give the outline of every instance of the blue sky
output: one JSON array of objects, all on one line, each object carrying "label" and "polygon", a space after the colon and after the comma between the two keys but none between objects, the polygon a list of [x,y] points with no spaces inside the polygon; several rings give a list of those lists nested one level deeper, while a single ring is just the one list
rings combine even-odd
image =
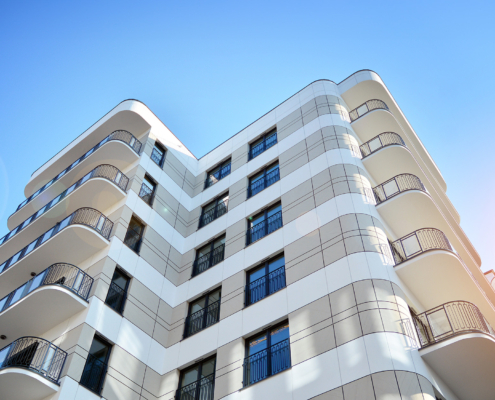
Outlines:
[{"label": "blue sky", "polygon": [[484,270],[495,268],[495,246],[492,226],[495,222],[493,181],[495,140],[492,131],[493,94],[495,87],[493,18],[495,3],[488,1],[345,2],[303,1],[197,2],[174,2],[168,1],[2,2],[0,6],[0,40],[1,47],[0,80],[0,189],[0,236],[7,232],[6,219],[24,198],[23,189],[31,173],[123,99],[136,98],[147,104],[196,156],[200,157],[312,81],[323,78],[339,82],[357,70],[372,69],[379,73],[440,169],[448,184],[448,194],[461,216],[461,224],[482,257]]}]

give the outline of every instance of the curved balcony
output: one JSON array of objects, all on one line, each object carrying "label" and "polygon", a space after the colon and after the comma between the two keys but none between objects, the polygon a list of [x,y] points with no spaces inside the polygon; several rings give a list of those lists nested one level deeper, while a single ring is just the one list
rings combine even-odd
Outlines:
[{"label": "curved balcony", "polygon": [[10,230],[33,213],[72,184],[100,164],[103,164],[111,160],[113,166],[121,170],[128,166],[139,158],[139,153],[141,149],[142,145],[131,133],[121,130],[113,132],[54,177],[46,179],[47,183],[35,191],[34,185],[38,184],[39,180],[29,182],[26,186],[25,193],[33,193],[18,206],[17,210],[9,217],[8,224]]},{"label": "curved balcony", "polygon": [[495,382],[492,377],[493,359],[495,359],[495,332],[486,320],[480,310],[474,304],[464,301],[453,301],[431,309],[414,317],[416,327],[421,346],[420,355],[440,376],[451,389],[461,398],[478,400],[492,398],[495,391]]},{"label": "curved balcony", "polygon": [[393,145],[397,145],[407,147],[405,143],[401,137],[397,133],[391,132],[385,132],[378,135],[366,142],[361,145],[360,148],[363,159],[374,153],[379,150],[385,147]]},{"label": "curved balcony", "polygon": [[87,302],[93,282],[93,278],[75,266],[63,263],[58,263],[49,267],[27,282],[0,300],[0,334],[5,336],[11,341],[30,333],[41,334],[69,318],[87,307]]},{"label": "curved balcony", "polygon": [[45,265],[51,265],[62,259],[72,264],[78,264],[89,257],[97,251],[106,247],[114,224],[99,211],[91,208],[81,208],[74,212],[40,236],[0,265],[0,274],[5,277],[0,280],[0,297],[5,296],[13,285],[21,285],[31,273],[39,274]]},{"label": "curved balcony", "polygon": [[[35,238],[40,232],[46,230],[58,220],[67,216],[79,208],[86,206],[98,209],[106,209],[125,197],[125,192],[130,179],[118,169],[111,165],[99,165],[79,180],[45,205],[0,239],[0,255],[4,252],[13,253]],[[14,242],[11,240],[14,236],[18,239]],[[98,196],[93,195],[98,192]]]},{"label": "curved balcony", "polygon": [[381,100],[377,99],[373,99],[367,101],[349,112],[349,116],[351,121],[351,123],[358,119],[369,112],[378,109],[389,110],[388,106]]},{"label": "curved balcony", "polygon": [[11,400],[23,400],[27,399],[40,400],[57,392],[59,388],[59,380],[67,357],[67,353],[58,347],[46,340],[34,337],[24,337],[17,340],[0,350],[0,392],[3,398]]},{"label": "curved balcony", "polygon": [[427,193],[426,189],[420,179],[414,175],[410,174],[402,174],[396,176],[389,180],[373,188],[373,191],[377,205],[381,204],[389,199],[407,191],[418,190]]}]

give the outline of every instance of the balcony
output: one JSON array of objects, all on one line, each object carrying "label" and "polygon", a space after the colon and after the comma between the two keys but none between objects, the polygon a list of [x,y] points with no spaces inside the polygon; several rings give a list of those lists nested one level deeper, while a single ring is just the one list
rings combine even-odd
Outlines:
[{"label": "balcony", "polygon": [[355,121],[364,115],[374,110],[378,109],[389,110],[388,106],[381,100],[376,99],[372,99],[367,101],[349,112],[349,116],[351,121],[351,123]]},{"label": "balcony", "polygon": [[39,274],[46,265],[51,265],[62,259],[71,264],[78,264],[86,259],[96,252],[104,248],[109,244],[108,240],[114,224],[100,212],[91,208],[81,208],[64,219],[5,261],[0,266],[0,273],[3,277],[0,281],[0,297],[3,298],[13,286],[21,285],[31,273]]},{"label": "balcony", "polygon": [[220,299],[204,308],[186,317],[185,321],[184,338],[194,335],[194,334],[203,330],[219,321],[220,309]]},{"label": "balcony", "polygon": [[393,132],[385,132],[381,134],[362,144],[360,147],[363,159],[387,146],[397,145],[407,147],[405,143],[401,137],[397,134]]},{"label": "balcony", "polygon": [[199,257],[194,261],[193,266],[192,277],[196,276],[224,260],[225,244],[221,244],[208,253],[204,255]]},{"label": "balcony", "polygon": [[283,226],[282,217],[282,211],[280,211],[268,217],[267,218],[248,229],[246,235],[246,245],[249,245],[259,240],[273,232],[279,229]]},{"label": "balcony", "polygon": [[419,354],[440,376],[445,383],[452,389],[459,398],[477,400],[492,398],[495,391],[495,382],[492,377],[493,360],[495,359],[495,333],[478,308],[474,304],[464,301],[453,301],[431,309],[414,317],[416,327],[421,347]]},{"label": "balcony", "polygon": [[0,350],[0,391],[2,398],[12,400],[24,400],[29,399],[40,400],[56,393],[59,388],[59,379],[67,357],[67,353],[51,343],[43,339],[32,337],[24,337],[17,340]]},{"label": "balcony", "polygon": [[205,226],[227,213],[228,209],[228,201],[222,201],[217,203],[214,208],[202,212],[199,222],[199,229]]},{"label": "balcony", "polygon": [[[140,142],[130,133],[126,131],[120,130],[112,133],[54,177],[46,177],[47,183],[37,190],[19,205],[15,213],[10,216],[8,220],[9,229],[12,229],[28,218],[32,214],[45,205],[49,200],[54,198],[61,193],[74,182],[80,179],[96,167],[111,160],[113,166],[120,170],[124,169],[139,158],[139,152],[142,146]],[[33,185],[37,184],[40,180],[28,182],[25,192],[34,192]]]},{"label": "balcony", "polygon": [[5,336],[10,340],[14,340],[28,334],[41,334],[86,308],[93,281],[94,279],[74,265],[60,263],[52,265],[0,300],[0,334]]},{"label": "balcony", "polygon": [[213,400],[214,396],[214,392],[215,374],[211,374],[183,387],[176,391],[175,400]]},{"label": "balcony", "polygon": [[280,290],[286,287],[285,266],[283,266],[246,285],[245,292],[245,306],[251,305]]}]

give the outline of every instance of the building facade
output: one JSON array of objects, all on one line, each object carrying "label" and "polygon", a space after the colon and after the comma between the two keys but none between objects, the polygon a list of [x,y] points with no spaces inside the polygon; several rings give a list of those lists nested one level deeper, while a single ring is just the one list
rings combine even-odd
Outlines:
[{"label": "building facade", "polygon": [[495,353],[495,290],[480,269],[481,260],[460,225],[460,218],[447,196],[442,175],[379,76],[371,71],[360,71],[338,84],[324,79],[312,83],[198,160],[142,102],[126,99],[31,175],[25,189],[26,199],[8,219],[9,233],[0,240],[0,398],[11,400],[146,400],[246,400],[259,399],[324,400],[489,399],[495,396],[495,384],[491,378]]}]

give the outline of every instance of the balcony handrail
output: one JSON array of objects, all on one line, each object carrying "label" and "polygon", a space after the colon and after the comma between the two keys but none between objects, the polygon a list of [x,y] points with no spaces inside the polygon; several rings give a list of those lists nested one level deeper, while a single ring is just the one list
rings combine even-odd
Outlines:
[{"label": "balcony handrail", "polygon": [[270,135],[265,137],[260,143],[252,147],[251,148],[249,152],[249,160],[251,160],[255,158],[262,153],[272,147],[278,142],[277,137],[277,132],[275,132]]},{"label": "balcony handrail", "polygon": [[220,313],[220,304],[221,300],[219,300],[210,304],[206,307],[191,314],[186,317],[185,322],[184,339],[218,322]]},{"label": "balcony handrail", "polygon": [[93,278],[77,267],[71,264],[62,263],[58,263],[50,266],[0,300],[0,313],[18,302],[39,287],[52,285],[61,286],[69,290],[77,295],[84,300],[87,301],[93,282]]},{"label": "balcony handrail", "polygon": [[495,338],[495,332],[476,305],[466,301],[452,301],[413,316],[416,329],[420,342],[422,348],[426,347],[461,334],[476,332],[485,333]]},{"label": "balcony handrail", "polygon": [[227,213],[228,209],[228,201],[229,200],[225,201],[222,200],[215,205],[215,207],[207,211],[202,213],[200,217],[199,228],[201,228]]},{"label": "balcony handrail", "polygon": [[382,203],[389,199],[398,195],[401,193],[412,190],[418,190],[427,193],[426,189],[419,177],[415,176],[416,175],[405,173],[407,174],[399,174],[392,178],[373,188],[373,192],[377,205]]},{"label": "balcony handrail", "polygon": [[422,228],[411,233],[391,243],[390,243],[393,256],[396,265],[415,257],[428,251],[437,250],[445,250],[455,253],[446,235],[441,231],[435,228]]},{"label": "balcony handrail", "polygon": [[213,400],[214,390],[215,376],[215,372],[209,375],[201,378],[196,381],[189,384],[183,387],[178,389],[176,392],[175,400]]},{"label": "balcony handrail", "polygon": [[28,369],[41,375],[57,385],[67,357],[67,353],[47,340],[35,337],[21,337],[0,350],[0,370],[11,367]]},{"label": "balcony handrail", "polygon": [[116,130],[109,135],[88,151],[82,156],[48,182],[21,203],[19,205],[14,213],[21,209],[23,207],[29,202],[71,170],[76,167],[79,163],[88,157],[103,145],[110,141],[120,141],[125,143],[132,148],[135,153],[139,155],[142,145],[142,143],[133,136],[130,132],[123,130]]},{"label": "balcony handrail", "polygon": [[[285,265],[251,282],[246,285],[245,296],[245,306],[248,306],[257,302],[261,300],[269,295],[274,293],[280,290],[286,286],[285,271]],[[255,297],[252,293],[256,293]]]},{"label": "balcony handrail", "polygon": [[[208,188],[215,184],[231,173],[231,162],[229,162],[229,163],[221,168],[216,172],[213,174],[208,174],[206,179],[205,180],[204,189]],[[212,178],[216,178],[214,182]]]},{"label": "balcony handrail", "polygon": [[116,184],[122,191],[126,192],[127,186],[130,179],[120,171],[120,170],[113,166],[108,164],[103,164],[96,167],[91,171],[76,182],[34,213],[15,228],[10,231],[10,232],[0,239],[0,246],[29,225],[35,220],[52,208],[80,186],[92,178],[102,178]]},{"label": "balcony handrail", "polygon": [[280,177],[280,171],[278,165],[277,168],[267,174],[264,174],[262,179],[259,179],[254,182],[251,182],[248,187],[248,198],[253,196],[275,183],[275,182],[279,181]]},{"label": "balcony handrail", "polygon": [[51,228],[25,247],[9,258],[4,263],[0,264],[0,273],[2,273],[55,235],[68,226],[73,225],[83,225],[93,229],[103,237],[108,240],[113,227],[113,222],[100,212],[92,208],[80,208]]},{"label": "balcony handrail", "polygon": [[79,383],[83,386],[92,391],[98,394],[101,392],[108,367],[107,363],[100,360],[94,356],[89,353],[82,373],[81,378]]},{"label": "balcony handrail", "polygon": [[377,151],[385,147],[393,145],[399,145],[407,148],[405,143],[401,136],[394,132],[385,132],[376,136],[364,143],[359,147],[362,155],[363,159]]},{"label": "balcony handrail", "polygon": [[367,113],[376,109],[383,109],[388,111],[389,109],[385,102],[381,100],[377,99],[370,99],[365,102],[359,106],[349,112],[349,116],[351,121],[351,123]]},{"label": "balcony handrail", "polygon": [[213,250],[200,257],[196,258],[193,264],[193,268],[192,275],[193,277],[198,275],[203,272],[222,261],[224,258],[225,244],[221,244],[213,249]]},{"label": "balcony handrail", "polygon": [[246,245],[249,245],[259,240],[283,226],[282,217],[282,211],[279,211],[260,222],[254,225],[250,228],[248,228],[246,236]]}]

